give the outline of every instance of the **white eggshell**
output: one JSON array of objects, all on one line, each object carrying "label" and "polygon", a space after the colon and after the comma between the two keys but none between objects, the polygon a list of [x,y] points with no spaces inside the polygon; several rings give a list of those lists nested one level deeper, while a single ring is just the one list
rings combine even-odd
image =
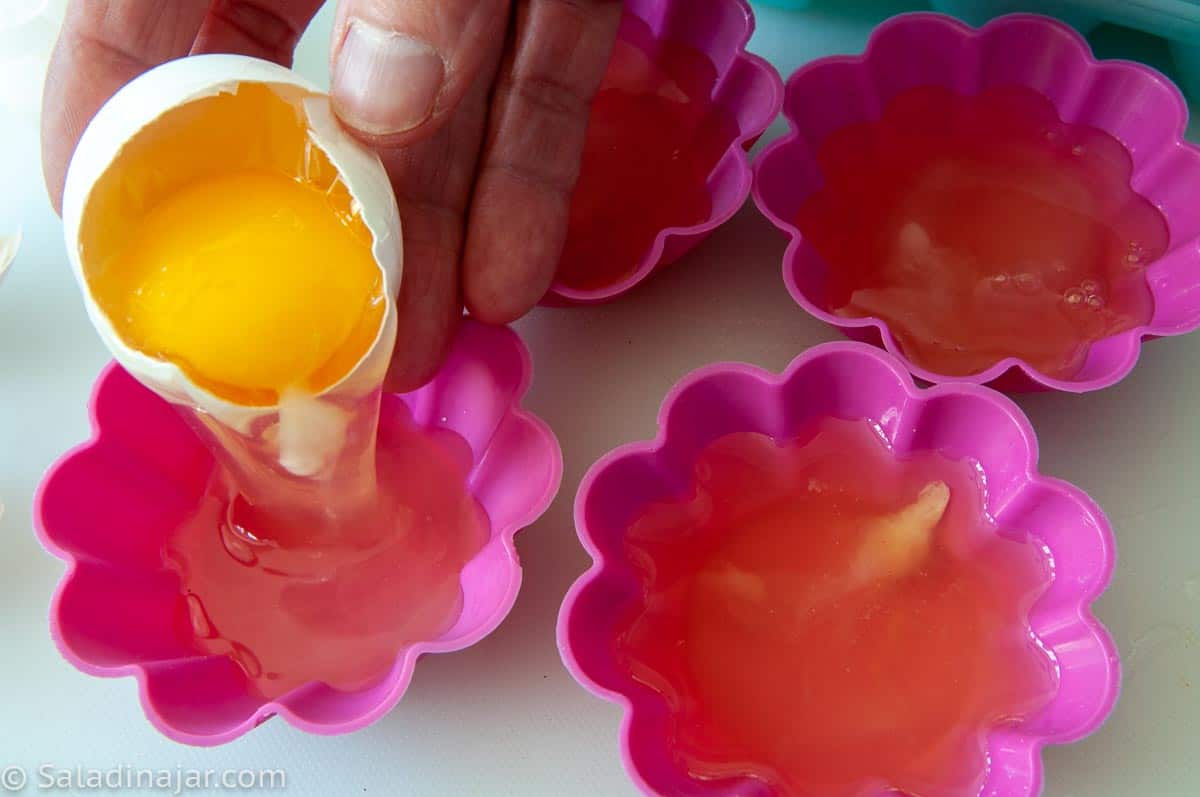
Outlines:
[{"label": "white eggshell", "polygon": [[373,254],[382,271],[387,306],[383,323],[372,347],[349,374],[325,392],[342,391],[366,370],[379,371],[390,356],[397,325],[394,298],[402,273],[402,241],[399,214],[387,175],[377,155],[340,127],[332,112],[327,96],[302,77],[277,64],[245,56],[216,54],[185,57],[154,68],[127,84],[103,106],[85,130],[69,166],[63,198],[64,233],[71,265],[84,295],[87,311],[102,339],[122,366],[169,401],[201,409],[226,425],[243,432],[259,417],[277,414],[280,407],[247,407],[227,401],[194,384],[177,365],[147,356],[125,344],[95,300],[85,277],[79,235],[93,187],[113,162],[127,142],[169,110],[192,101],[235,89],[241,83],[256,83],[289,87],[311,93],[301,104],[308,119],[310,137],[336,167],[374,240]]}]

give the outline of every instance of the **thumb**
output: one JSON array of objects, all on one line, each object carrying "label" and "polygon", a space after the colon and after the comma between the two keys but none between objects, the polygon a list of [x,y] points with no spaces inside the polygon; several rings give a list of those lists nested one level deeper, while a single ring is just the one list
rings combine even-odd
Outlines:
[{"label": "thumb", "polygon": [[343,123],[377,146],[406,146],[433,135],[445,122],[472,85],[479,79],[491,80],[493,75],[480,75],[485,68],[494,69],[497,54],[504,44],[509,20],[509,0],[342,0],[333,33],[331,94],[333,106]]}]

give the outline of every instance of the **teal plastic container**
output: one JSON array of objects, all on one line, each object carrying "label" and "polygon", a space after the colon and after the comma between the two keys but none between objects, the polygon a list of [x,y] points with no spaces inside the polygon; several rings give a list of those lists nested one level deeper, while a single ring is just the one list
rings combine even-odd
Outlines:
[{"label": "teal plastic container", "polygon": [[[1166,40],[1174,66],[1174,76],[1191,98],[1200,98],[1200,0],[929,0],[925,3],[913,2],[913,10],[930,8],[955,16],[972,25],[978,26],[999,15],[1016,12],[1030,12],[1052,15],[1068,23],[1086,35],[1102,24],[1109,23],[1148,33]],[[814,0],[758,0],[761,4],[793,9],[802,9],[813,5]]]}]

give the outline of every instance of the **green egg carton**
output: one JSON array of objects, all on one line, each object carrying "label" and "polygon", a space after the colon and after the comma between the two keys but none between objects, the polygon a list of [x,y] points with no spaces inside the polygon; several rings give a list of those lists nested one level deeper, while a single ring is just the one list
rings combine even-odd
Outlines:
[{"label": "green egg carton", "polygon": [[[1166,42],[1174,68],[1170,70],[1175,78],[1192,98],[1200,98],[1200,0],[929,0],[928,4],[914,3],[914,10],[931,7],[935,10],[955,16],[972,25],[978,26],[999,15],[1016,12],[1029,12],[1047,14],[1063,20],[1085,34],[1090,34],[1102,24],[1108,23],[1157,36]],[[800,10],[814,4],[812,0],[760,0],[763,4]],[[1135,51],[1133,55],[1141,60],[1160,61],[1153,54],[1143,57]]]}]

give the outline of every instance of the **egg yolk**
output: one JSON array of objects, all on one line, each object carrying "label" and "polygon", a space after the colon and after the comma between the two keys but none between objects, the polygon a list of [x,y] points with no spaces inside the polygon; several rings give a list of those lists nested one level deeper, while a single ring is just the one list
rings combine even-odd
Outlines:
[{"label": "egg yolk", "polygon": [[384,310],[380,270],[373,259],[370,244],[341,220],[318,190],[297,180],[266,171],[240,171],[184,187],[152,208],[121,252],[111,262],[95,293],[125,341],[144,353],[177,363],[199,384],[243,403],[271,403],[289,386],[319,392],[350,371],[376,336]]},{"label": "egg yolk", "polygon": [[304,108],[307,95],[287,87],[246,83],[232,90],[188,102],[169,110],[127,143],[91,192],[80,240],[90,292],[124,343],[146,355],[177,364],[194,384],[241,406],[272,406],[290,389],[320,394],[350,373],[376,341],[386,310],[382,272],[372,253],[373,238],[339,172],[311,136]]}]

